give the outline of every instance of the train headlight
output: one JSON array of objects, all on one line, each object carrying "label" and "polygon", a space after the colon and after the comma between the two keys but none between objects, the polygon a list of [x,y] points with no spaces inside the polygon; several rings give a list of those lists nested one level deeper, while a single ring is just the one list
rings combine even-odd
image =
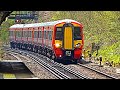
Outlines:
[{"label": "train headlight", "polygon": [[81,44],[79,43],[75,45],[75,48],[79,48]]},{"label": "train headlight", "polygon": [[60,48],[61,46],[61,44],[57,43],[55,44],[56,48]]}]

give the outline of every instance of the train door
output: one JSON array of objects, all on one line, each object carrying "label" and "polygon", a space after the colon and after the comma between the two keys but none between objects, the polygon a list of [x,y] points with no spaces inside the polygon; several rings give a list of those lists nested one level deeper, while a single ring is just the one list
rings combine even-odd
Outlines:
[{"label": "train door", "polygon": [[64,49],[71,50],[73,49],[73,32],[72,27],[68,26],[64,28],[64,43],[63,41],[64,45]]}]

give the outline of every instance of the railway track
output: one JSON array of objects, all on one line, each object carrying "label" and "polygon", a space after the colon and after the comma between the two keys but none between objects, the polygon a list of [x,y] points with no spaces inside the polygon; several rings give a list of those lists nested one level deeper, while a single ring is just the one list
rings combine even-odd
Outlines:
[{"label": "railway track", "polygon": [[[70,68],[62,64],[55,62],[52,60],[51,60],[48,58],[42,55],[32,52],[24,51],[20,51],[19,49],[19,53],[25,55],[26,55],[30,58],[34,60],[34,61],[38,63],[52,73],[57,77],[61,79],[93,79],[89,77],[84,75],[85,74],[79,73],[72,68]],[[115,77],[102,72],[95,69],[86,65],[80,64],[79,63],[76,65],[80,65],[79,66],[89,70],[90,71],[94,72],[106,78],[107,79],[119,79]]]},{"label": "railway track", "polygon": [[93,68],[89,66],[82,64],[78,63],[77,65],[78,65],[84,68],[92,71],[92,72],[96,72],[96,74],[98,74],[104,77],[106,77],[106,79],[119,79],[113,76],[100,71]]},{"label": "railway track", "polygon": [[17,51],[15,50],[10,50],[9,48],[10,51],[24,55],[30,58],[36,62],[40,65],[42,66],[56,76],[57,78],[62,79],[91,79],[91,78],[84,75],[80,73],[79,73],[72,69],[64,66],[64,65],[58,63],[53,61],[54,60],[47,60],[49,59],[44,56],[31,52],[18,50]]}]

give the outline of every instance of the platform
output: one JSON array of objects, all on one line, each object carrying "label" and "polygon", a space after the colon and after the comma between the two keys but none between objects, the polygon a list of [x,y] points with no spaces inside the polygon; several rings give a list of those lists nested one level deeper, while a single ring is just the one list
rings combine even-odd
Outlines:
[{"label": "platform", "polygon": [[0,61],[0,79],[37,79],[39,78],[35,77],[35,75],[27,68],[23,62],[15,60],[2,60],[4,61]]}]

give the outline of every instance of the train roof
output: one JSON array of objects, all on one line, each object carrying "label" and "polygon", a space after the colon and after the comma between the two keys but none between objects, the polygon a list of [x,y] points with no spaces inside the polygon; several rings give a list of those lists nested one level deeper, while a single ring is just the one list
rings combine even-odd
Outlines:
[{"label": "train roof", "polygon": [[11,28],[20,28],[24,26],[24,24],[15,24],[10,27]]},{"label": "train roof", "polygon": [[74,20],[68,19],[63,19],[65,20],[60,20],[47,22],[39,23],[25,24],[16,24],[11,26],[10,28],[20,28],[27,27],[25,28],[29,27],[33,27],[46,26],[52,26],[58,24],[59,23],[66,22],[70,23],[68,22],[75,22],[80,24],[80,23]]}]

